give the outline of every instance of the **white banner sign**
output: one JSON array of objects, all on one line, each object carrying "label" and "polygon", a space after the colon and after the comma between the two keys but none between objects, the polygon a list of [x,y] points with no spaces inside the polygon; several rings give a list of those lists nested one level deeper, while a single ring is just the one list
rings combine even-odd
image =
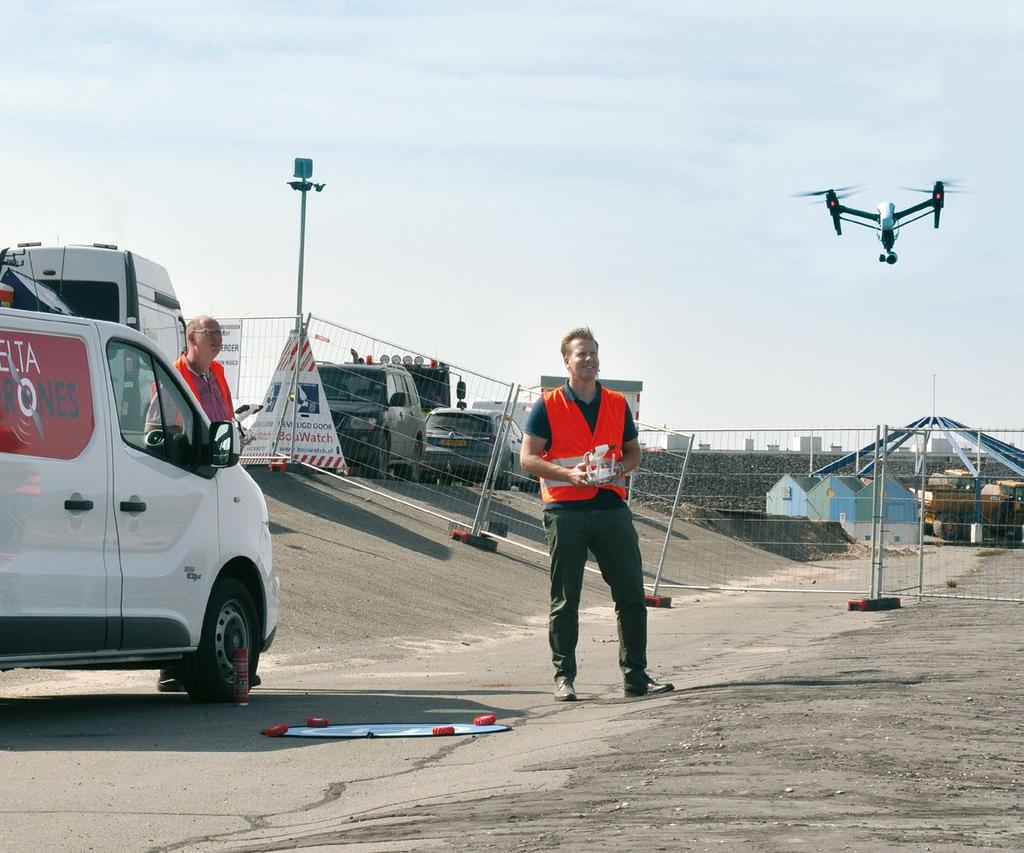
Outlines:
[{"label": "white banner sign", "polygon": [[[249,433],[251,441],[244,450],[242,460],[246,464],[265,462],[279,455],[292,455],[294,433],[294,459],[320,468],[345,469],[345,462],[315,361],[307,339],[303,336],[301,351],[296,345],[297,335],[293,330],[285,347],[263,401],[264,409],[259,412]],[[299,359],[297,423],[292,395],[296,355]]]},{"label": "white banner sign", "polygon": [[226,320],[220,324],[222,332],[222,347],[217,359],[224,369],[227,383],[236,406],[249,401],[240,401],[238,397],[241,356],[242,320]]}]

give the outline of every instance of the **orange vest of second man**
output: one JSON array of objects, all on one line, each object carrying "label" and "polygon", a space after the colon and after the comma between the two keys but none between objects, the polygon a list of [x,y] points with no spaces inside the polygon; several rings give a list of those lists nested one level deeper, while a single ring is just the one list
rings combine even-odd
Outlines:
[{"label": "orange vest of second man", "polygon": [[[545,460],[570,468],[584,461],[584,455],[600,445],[608,445],[610,454],[619,462],[622,458],[622,443],[625,426],[626,402],[622,394],[602,387],[597,423],[593,432],[576,402],[565,393],[564,386],[545,393],[544,400],[551,433],[551,446],[541,455]],[[626,496],[625,478],[600,486],[579,487],[566,482],[541,479],[541,497],[545,503],[589,500],[596,496],[599,488],[611,490],[625,500]]]},{"label": "orange vest of second man", "polygon": [[[209,370],[215,379],[227,409],[229,419],[234,411],[231,395],[223,367],[220,363],[212,361]],[[175,366],[191,389],[197,401],[201,399],[196,382],[196,374],[188,364],[185,355],[181,355],[175,362]]]}]

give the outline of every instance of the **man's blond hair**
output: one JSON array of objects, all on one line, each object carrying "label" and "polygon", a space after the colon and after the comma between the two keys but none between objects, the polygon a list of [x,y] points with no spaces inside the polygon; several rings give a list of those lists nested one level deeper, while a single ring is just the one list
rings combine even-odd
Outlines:
[{"label": "man's blond hair", "polygon": [[596,347],[598,343],[589,327],[578,327],[569,331],[563,338],[561,342],[561,351],[563,358],[568,357],[571,347],[572,342],[577,339],[593,341]]}]

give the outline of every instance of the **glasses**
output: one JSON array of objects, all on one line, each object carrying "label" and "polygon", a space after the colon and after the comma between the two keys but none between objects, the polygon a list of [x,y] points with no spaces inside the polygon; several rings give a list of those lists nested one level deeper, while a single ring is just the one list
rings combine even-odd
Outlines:
[{"label": "glasses", "polygon": [[222,338],[222,331],[218,330],[200,329],[201,330],[196,330],[196,334],[206,335],[215,338]]}]

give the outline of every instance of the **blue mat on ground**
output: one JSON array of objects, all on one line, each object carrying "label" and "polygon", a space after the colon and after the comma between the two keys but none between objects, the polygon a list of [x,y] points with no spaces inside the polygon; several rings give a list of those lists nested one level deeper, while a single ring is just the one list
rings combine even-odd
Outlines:
[{"label": "blue mat on ground", "polygon": [[[500,724],[480,725],[460,723],[401,723],[399,724],[359,724],[331,725],[324,727],[303,726],[289,727],[283,736],[292,737],[340,738],[376,738],[423,737],[486,734],[509,731],[510,727]],[[435,735],[434,730],[440,727],[449,727],[455,730],[444,735]]]}]

